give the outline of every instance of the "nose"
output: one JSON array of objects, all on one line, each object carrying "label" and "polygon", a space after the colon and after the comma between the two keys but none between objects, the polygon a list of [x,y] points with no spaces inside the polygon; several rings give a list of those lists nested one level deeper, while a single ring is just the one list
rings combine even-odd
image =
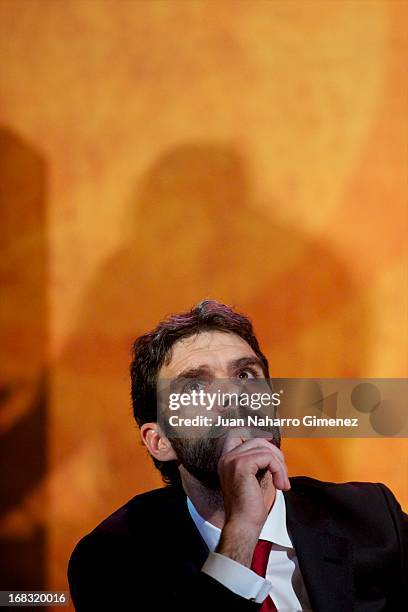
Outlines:
[{"label": "nose", "polygon": [[222,380],[217,381],[217,393],[219,393],[220,401],[218,404],[218,410],[221,412],[225,411],[233,407],[239,408],[240,395],[242,391],[242,384],[236,380],[232,380]]}]

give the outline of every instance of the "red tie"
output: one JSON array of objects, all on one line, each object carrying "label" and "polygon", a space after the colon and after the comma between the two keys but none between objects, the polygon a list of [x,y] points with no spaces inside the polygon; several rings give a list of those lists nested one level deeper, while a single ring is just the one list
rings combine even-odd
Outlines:
[{"label": "red tie", "polygon": [[[253,556],[251,565],[251,569],[259,575],[265,578],[266,574],[267,566],[270,553],[272,547],[272,543],[268,541],[263,540],[259,540],[256,545]],[[270,596],[268,595],[264,601],[261,607],[261,612],[277,612],[277,609]]]}]

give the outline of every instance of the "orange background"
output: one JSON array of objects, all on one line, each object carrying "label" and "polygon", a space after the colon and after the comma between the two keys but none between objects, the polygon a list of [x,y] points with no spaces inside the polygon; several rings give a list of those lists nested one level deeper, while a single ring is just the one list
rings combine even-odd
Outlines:
[{"label": "orange background", "polygon": [[[0,303],[1,374],[0,457],[4,471],[0,512],[0,542],[7,546],[8,579],[28,588],[64,589],[67,559],[77,539],[129,497],[161,484],[140,443],[130,410],[128,372],[130,342],[165,315],[211,296],[250,314],[275,376],[406,377],[408,369],[407,280],[407,37],[407,1],[213,1],[0,0],[0,85],[1,275],[3,299]],[[408,441],[407,440],[288,440],[284,445],[291,473],[311,475],[325,480],[381,480],[408,506]]]}]

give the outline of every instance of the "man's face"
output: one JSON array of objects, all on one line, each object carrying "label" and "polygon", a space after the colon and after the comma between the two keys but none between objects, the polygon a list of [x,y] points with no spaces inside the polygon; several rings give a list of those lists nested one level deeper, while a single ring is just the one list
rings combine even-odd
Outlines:
[{"label": "man's face", "polygon": [[[209,381],[217,379],[223,379],[243,381],[255,378],[264,379],[264,374],[260,360],[248,344],[241,338],[235,334],[216,331],[206,331],[179,341],[173,347],[170,362],[162,367],[159,373],[159,381],[181,378],[193,380],[204,377]],[[217,469],[225,438],[205,436],[200,438],[185,438],[173,437],[171,442],[179,460],[186,470],[211,490],[219,490],[220,486]],[[223,412],[226,417],[237,416],[238,407],[231,407]]]}]

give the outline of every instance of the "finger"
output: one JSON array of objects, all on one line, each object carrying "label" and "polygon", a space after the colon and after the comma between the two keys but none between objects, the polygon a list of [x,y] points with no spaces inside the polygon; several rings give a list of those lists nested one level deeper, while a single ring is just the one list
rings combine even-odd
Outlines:
[{"label": "finger", "polygon": [[221,455],[228,453],[237,453],[244,452],[248,449],[255,448],[266,448],[270,450],[276,454],[284,462],[284,456],[282,452],[273,442],[273,438],[254,438],[237,443],[236,438],[232,438],[225,442]]},{"label": "finger", "polygon": [[280,470],[277,464],[278,460],[275,458],[269,462],[268,469],[272,475],[272,479],[274,484],[276,488],[283,490],[289,490],[291,487],[289,479],[287,467],[285,463],[280,463]]},{"label": "finger", "polygon": [[243,449],[239,448],[233,450],[220,458],[225,463],[230,463],[239,460],[244,457],[245,458],[252,457],[253,453],[260,452],[266,452],[270,456],[274,457],[288,473],[288,469],[284,457],[281,453],[276,453],[274,449],[275,448],[270,445],[266,447],[260,445]]},{"label": "finger", "polygon": [[[284,490],[290,490],[290,483],[288,473],[288,469],[283,457],[282,453],[276,454],[270,449],[266,449],[267,454],[269,455],[270,459],[268,466],[263,466],[268,468],[271,473],[274,484],[277,488]],[[271,466],[274,466],[274,470],[271,469]]]},{"label": "finger", "polygon": [[[265,451],[270,454],[280,462],[285,474],[285,489],[289,490],[291,486],[288,475],[288,469],[282,451],[267,439],[253,438],[235,446],[232,450],[222,454],[221,458],[223,462],[233,462],[244,456],[250,459],[252,451]],[[267,463],[260,467],[267,467]]]},{"label": "finger", "polygon": [[267,468],[272,475],[273,483],[277,488],[286,490],[290,489],[290,483],[286,464],[270,451],[272,449],[258,448],[248,449],[244,452],[234,457],[230,456],[223,460],[228,462],[230,466],[234,467],[240,471],[246,471],[254,475],[261,469]]},{"label": "finger", "polygon": [[275,455],[268,450],[253,449],[252,451],[248,451],[244,456],[249,461],[253,462],[252,472],[255,476],[259,469],[267,468],[271,474],[273,483],[276,488],[283,490],[288,490],[290,486],[286,464],[283,462]]}]

